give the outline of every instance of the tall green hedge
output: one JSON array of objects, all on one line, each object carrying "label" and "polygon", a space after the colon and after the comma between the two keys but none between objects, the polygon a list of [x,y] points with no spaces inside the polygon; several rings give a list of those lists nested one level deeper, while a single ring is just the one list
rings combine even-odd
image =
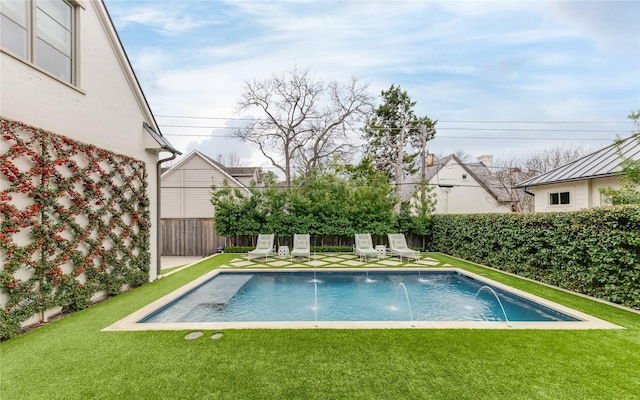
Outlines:
[{"label": "tall green hedge", "polygon": [[433,217],[432,249],[438,251],[561,287],[631,307],[640,309],[640,209],[637,205],[611,208],[597,208],[576,212],[550,213],[450,215],[437,215]]}]

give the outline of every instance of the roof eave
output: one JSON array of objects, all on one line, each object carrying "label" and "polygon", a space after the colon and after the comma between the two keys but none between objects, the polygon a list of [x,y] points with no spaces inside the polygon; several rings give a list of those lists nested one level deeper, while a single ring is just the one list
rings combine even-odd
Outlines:
[{"label": "roof eave", "polygon": [[[165,151],[170,152],[177,155],[183,154],[178,150],[163,136],[157,132],[150,126],[145,122],[143,122],[143,127],[153,138],[159,145],[159,151]],[[156,149],[148,149],[151,150],[158,150]]]},{"label": "roof eave", "polygon": [[528,188],[532,187],[541,186],[551,185],[563,183],[580,181],[619,176],[623,173],[618,172],[614,172],[605,174],[595,175],[584,177],[579,177],[559,180],[548,182],[532,183],[524,182],[516,185],[513,187],[517,189],[522,188]]}]

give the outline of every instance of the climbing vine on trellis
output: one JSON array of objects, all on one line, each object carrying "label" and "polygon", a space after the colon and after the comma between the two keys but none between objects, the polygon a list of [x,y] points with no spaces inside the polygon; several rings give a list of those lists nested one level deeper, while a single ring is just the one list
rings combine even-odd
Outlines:
[{"label": "climbing vine on trellis", "polygon": [[149,245],[150,214],[147,193],[147,174],[144,162],[83,143],[11,120],[0,118],[2,147],[0,153],[0,207],[2,214],[0,225],[0,254],[3,266],[0,270],[0,338],[7,338],[18,332],[22,323],[38,313],[60,306],[75,310],[85,308],[97,292],[103,291],[111,295],[118,294],[125,286],[138,286],[148,281],[150,260]]}]

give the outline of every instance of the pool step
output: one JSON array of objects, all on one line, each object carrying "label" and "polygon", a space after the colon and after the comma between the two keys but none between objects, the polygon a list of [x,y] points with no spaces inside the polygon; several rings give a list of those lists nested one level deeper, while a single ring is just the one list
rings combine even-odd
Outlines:
[{"label": "pool step", "polygon": [[221,274],[208,285],[207,289],[208,293],[207,300],[207,304],[225,304],[254,276],[249,274]]},{"label": "pool step", "polygon": [[188,306],[189,310],[180,317],[178,321],[200,321],[207,320],[207,315],[212,311],[222,311],[228,302],[253,276],[249,274],[222,274],[194,292],[188,302]]},{"label": "pool step", "polygon": [[197,321],[206,321],[206,315],[212,310],[222,310],[229,301],[253,276],[253,274],[242,274],[223,274],[208,282],[194,290],[182,300],[169,305],[169,309],[165,309],[154,316],[147,322],[174,322]]}]

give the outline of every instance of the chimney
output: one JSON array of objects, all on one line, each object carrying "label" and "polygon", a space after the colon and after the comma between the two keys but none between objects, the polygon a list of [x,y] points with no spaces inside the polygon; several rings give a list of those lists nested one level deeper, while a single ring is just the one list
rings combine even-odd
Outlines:
[{"label": "chimney", "polygon": [[493,167],[493,155],[482,155],[477,157],[477,161],[480,163],[481,163],[486,167],[490,169]]}]

